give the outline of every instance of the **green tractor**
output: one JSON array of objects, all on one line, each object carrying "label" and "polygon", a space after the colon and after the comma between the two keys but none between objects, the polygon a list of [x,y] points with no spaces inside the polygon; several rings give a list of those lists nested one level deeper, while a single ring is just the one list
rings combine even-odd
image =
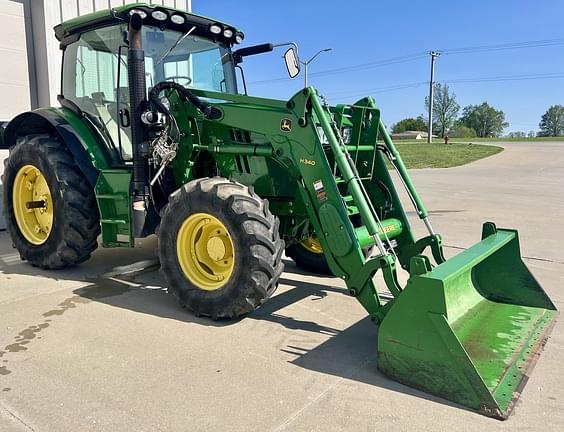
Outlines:
[{"label": "green tractor", "polygon": [[[132,248],[136,239],[157,234],[160,262],[169,292],[192,313],[218,319],[239,317],[253,311],[272,296],[284,267],[281,255],[285,252],[304,268],[340,277],[379,327],[378,368],[396,380],[498,418],[507,417],[556,318],[556,308],[521,260],[517,232],[484,223],[481,242],[445,261],[440,235],[433,230],[426,210],[385,127],[373,99],[368,96],[351,105],[328,106],[317,90],[307,86],[286,101],[251,97],[236,87],[244,58],[277,49],[272,43],[236,49],[245,37],[240,30],[223,22],[165,7],[135,4],[82,16],[54,28],[63,53],[60,106],[19,114],[6,128],[3,147],[11,149],[4,171],[4,207],[9,233],[23,260],[43,269],[59,269],[85,262],[96,248],[100,234],[102,246]],[[387,166],[394,168],[429,235],[415,239]],[[289,75],[297,76],[300,64],[296,46],[289,46],[284,56]],[[387,302],[376,288],[373,277],[379,270],[393,298]],[[411,275],[403,287],[397,278],[398,265]]]}]

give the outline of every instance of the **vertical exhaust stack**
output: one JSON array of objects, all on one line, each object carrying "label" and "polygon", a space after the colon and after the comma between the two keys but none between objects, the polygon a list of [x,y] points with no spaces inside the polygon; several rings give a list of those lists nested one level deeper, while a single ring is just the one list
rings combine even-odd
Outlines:
[{"label": "vertical exhaust stack", "polygon": [[132,197],[132,220],[134,237],[140,237],[143,229],[147,212],[148,184],[148,166],[149,146],[146,129],[141,120],[141,116],[147,107],[145,69],[145,57],[142,45],[142,19],[139,14],[133,13],[130,18],[129,29],[128,72],[128,79],[130,100],[131,122],[131,133],[133,152],[133,176],[131,193]]}]

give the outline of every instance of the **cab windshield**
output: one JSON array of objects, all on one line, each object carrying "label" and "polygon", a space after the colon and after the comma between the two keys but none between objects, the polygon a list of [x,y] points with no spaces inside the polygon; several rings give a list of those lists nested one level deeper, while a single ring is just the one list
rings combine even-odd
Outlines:
[{"label": "cab windshield", "polygon": [[161,81],[172,80],[186,87],[220,92],[237,93],[233,62],[228,48],[216,42],[191,34],[187,36],[175,31],[158,29],[146,25],[143,36],[143,47],[145,51],[146,61],[147,85],[151,87]]}]

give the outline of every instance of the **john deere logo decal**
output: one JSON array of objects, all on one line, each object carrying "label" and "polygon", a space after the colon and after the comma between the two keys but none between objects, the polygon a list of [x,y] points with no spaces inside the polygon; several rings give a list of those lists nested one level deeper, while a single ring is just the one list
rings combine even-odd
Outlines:
[{"label": "john deere logo decal", "polygon": [[292,129],[292,121],[289,119],[285,118],[281,120],[280,128],[282,132],[290,132]]}]

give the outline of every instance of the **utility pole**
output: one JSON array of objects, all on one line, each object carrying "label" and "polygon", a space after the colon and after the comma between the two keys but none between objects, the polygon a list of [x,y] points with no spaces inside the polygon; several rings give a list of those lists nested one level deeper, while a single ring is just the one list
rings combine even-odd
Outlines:
[{"label": "utility pole", "polygon": [[435,51],[430,51],[431,59],[431,74],[430,78],[429,101],[428,126],[428,138],[427,142],[430,143],[432,142],[433,112],[434,82],[434,74],[435,62],[436,58],[440,56],[440,53]]}]

